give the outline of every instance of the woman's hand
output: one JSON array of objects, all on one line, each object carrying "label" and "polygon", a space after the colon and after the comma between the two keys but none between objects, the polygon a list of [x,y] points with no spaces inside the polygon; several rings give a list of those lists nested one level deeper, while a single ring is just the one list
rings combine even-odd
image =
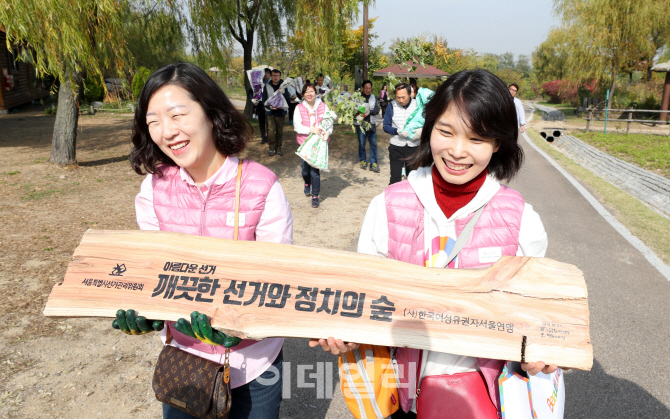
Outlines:
[{"label": "woman's hand", "polygon": [[[526,363],[521,363],[521,369],[529,373],[527,374],[534,376],[540,372],[547,374],[551,374],[556,371],[559,367],[556,365],[547,365],[541,361],[536,362]],[[569,370],[569,368],[560,367],[563,370]]]},{"label": "woman's hand", "polygon": [[320,346],[324,351],[329,352],[335,355],[339,355],[359,348],[360,344],[351,342],[344,342],[341,340],[330,337],[327,339],[311,339],[309,343],[309,347],[315,347]]},{"label": "woman's hand", "polygon": [[161,331],[164,327],[164,321],[154,320],[148,320],[142,316],[138,316],[134,310],[121,310],[123,309],[117,311],[116,315],[116,319],[112,322],[112,326],[114,329],[118,329],[129,335],[139,335],[157,331]]},{"label": "woman's hand", "polygon": [[222,345],[227,348],[235,346],[241,342],[241,339],[233,336],[227,335],[211,327],[209,318],[204,314],[195,311],[191,313],[191,322],[189,322],[183,318],[180,318],[175,324],[175,328],[180,332],[208,344],[218,346]]},{"label": "woman's hand", "polygon": [[310,133],[315,134],[320,134],[322,133],[322,129],[318,127],[310,127]]},{"label": "woman's hand", "polygon": [[324,133],[321,138],[322,141],[328,141],[329,137],[330,134],[328,132],[324,132]]}]

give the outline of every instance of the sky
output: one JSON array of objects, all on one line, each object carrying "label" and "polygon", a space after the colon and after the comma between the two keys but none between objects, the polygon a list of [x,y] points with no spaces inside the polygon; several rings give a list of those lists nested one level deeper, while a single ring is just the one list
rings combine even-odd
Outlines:
[{"label": "sky", "polygon": [[[449,48],[473,49],[479,53],[501,54],[509,51],[515,55],[515,60],[521,54],[530,55],[537,46],[544,41],[551,27],[559,25],[559,20],[553,16],[553,0],[376,0],[376,5],[369,8],[369,18],[377,17],[373,31],[379,36],[372,45],[384,44],[385,53],[395,38],[403,38],[417,36],[423,33],[443,35],[447,39]],[[362,24],[363,13],[361,8],[358,25]]]}]

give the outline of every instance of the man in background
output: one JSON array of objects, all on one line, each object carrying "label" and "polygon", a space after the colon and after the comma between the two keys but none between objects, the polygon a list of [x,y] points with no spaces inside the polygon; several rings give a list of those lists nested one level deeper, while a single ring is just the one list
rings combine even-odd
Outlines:
[{"label": "man in background", "polygon": [[410,115],[416,110],[416,100],[411,97],[411,86],[406,83],[400,83],[395,86],[395,98],[388,106],[384,115],[383,130],[392,136],[390,140],[389,150],[390,170],[391,173],[389,185],[402,181],[402,170],[404,166],[406,177],[414,169],[407,164],[407,160],[416,150],[420,142],[420,132],[422,131],[417,130],[418,135],[414,133],[414,138],[406,138],[407,133],[404,128]]},{"label": "man in background", "polygon": [[268,156],[276,155],[283,156],[282,151],[283,130],[285,117],[288,112],[288,105],[290,98],[288,92],[279,88],[283,82],[281,78],[281,71],[277,69],[273,69],[271,73],[271,80],[265,86],[263,92],[263,103],[266,103],[273,95],[275,91],[279,90],[279,94],[282,94],[286,100],[286,108],[277,108],[266,104],[265,109],[265,113],[268,120],[269,134],[268,132],[269,146]]},{"label": "man in background", "polygon": [[369,164],[370,170],[376,173],[380,172],[377,156],[376,129],[376,116],[380,111],[379,103],[376,98],[372,93],[372,82],[369,80],[363,80],[361,92],[364,102],[365,112],[361,114],[357,112],[354,123],[359,141],[359,159],[361,169],[367,169],[368,165],[366,154],[366,142],[370,143],[370,155]]},{"label": "man in background", "polygon": [[523,133],[525,130],[525,126],[526,122],[525,119],[525,115],[522,103],[516,96],[519,88],[518,85],[513,83],[509,87],[510,94],[512,95],[517,115],[518,127],[520,128],[520,132]]},{"label": "man in background", "polygon": [[[261,144],[265,144],[268,143],[268,121],[266,117],[265,109],[265,105],[262,98],[258,103],[256,107],[256,113],[258,117],[259,127],[261,135]],[[271,77],[271,72],[270,68],[265,68],[264,72],[263,83],[264,87],[267,84]]]}]

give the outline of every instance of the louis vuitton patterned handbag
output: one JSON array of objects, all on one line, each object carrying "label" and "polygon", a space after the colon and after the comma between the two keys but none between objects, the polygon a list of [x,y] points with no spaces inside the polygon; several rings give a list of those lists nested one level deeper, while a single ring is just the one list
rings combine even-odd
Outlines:
[{"label": "louis vuitton patterned handbag", "polygon": [[[231,408],[231,397],[229,355],[230,349],[226,348],[224,366],[191,354],[169,345],[172,339],[170,332],[170,327],[167,327],[167,334],[166,343],[159,356],[154,374],[152,385],[157,400],[187,413],[200,419],[227,419]],[[238,170],[236,184],[234,234],[233,239],[238,241],[239,229],[239,211],[241,180],[243,160],[238,161]]]},{"label": "louis vuitton patterned handbag", "polygon": [[166,343],[159,356],[154,374],[152,385],[157,400],[201,419],[227,419],[231,408],[231,392],[229,380],[230,375],[228,356],[230,350],[226,351],[224,366],[191,354],[169,345],[171,339],[170,330],[168,326]]}]

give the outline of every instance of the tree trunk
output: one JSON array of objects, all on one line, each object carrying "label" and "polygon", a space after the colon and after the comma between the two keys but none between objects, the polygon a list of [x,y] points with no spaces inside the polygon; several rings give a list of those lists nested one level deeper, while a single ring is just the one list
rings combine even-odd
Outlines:
[{"label": "tree trunk", "polygon": [[615,87],[616,81],[616,74],[613,65],[612,70],[612,78],[609,96],[607,106],[610,110],[612,108],[612,104]]},{"label": "tree trunk", "polygon": [[253,90],[245,71],[251,70],[252,66],[252,56],[253,48],[254,30],[247,30],[247,39],[246,44],[243,45],[243,61],[245,73],[244,74],[244,83],[246,95],[246,102],[244,112],[245,117],[250,120],[252,119],[255,107],[251,101]]},{"label": "tree trunk", "polygon": [[[73,85],[70,81],[71,70],[67,69],[64,76],[61,79],[61,84],[58,96],[58,107],[54,127],[51,155],[49,161],[61,165],[68,165],[76,163],[76,133],[78,121],[79,110],[76,92],[77,90],[77,84]],[[78,80],[79,75],[75,75],[75,80]]]}]

